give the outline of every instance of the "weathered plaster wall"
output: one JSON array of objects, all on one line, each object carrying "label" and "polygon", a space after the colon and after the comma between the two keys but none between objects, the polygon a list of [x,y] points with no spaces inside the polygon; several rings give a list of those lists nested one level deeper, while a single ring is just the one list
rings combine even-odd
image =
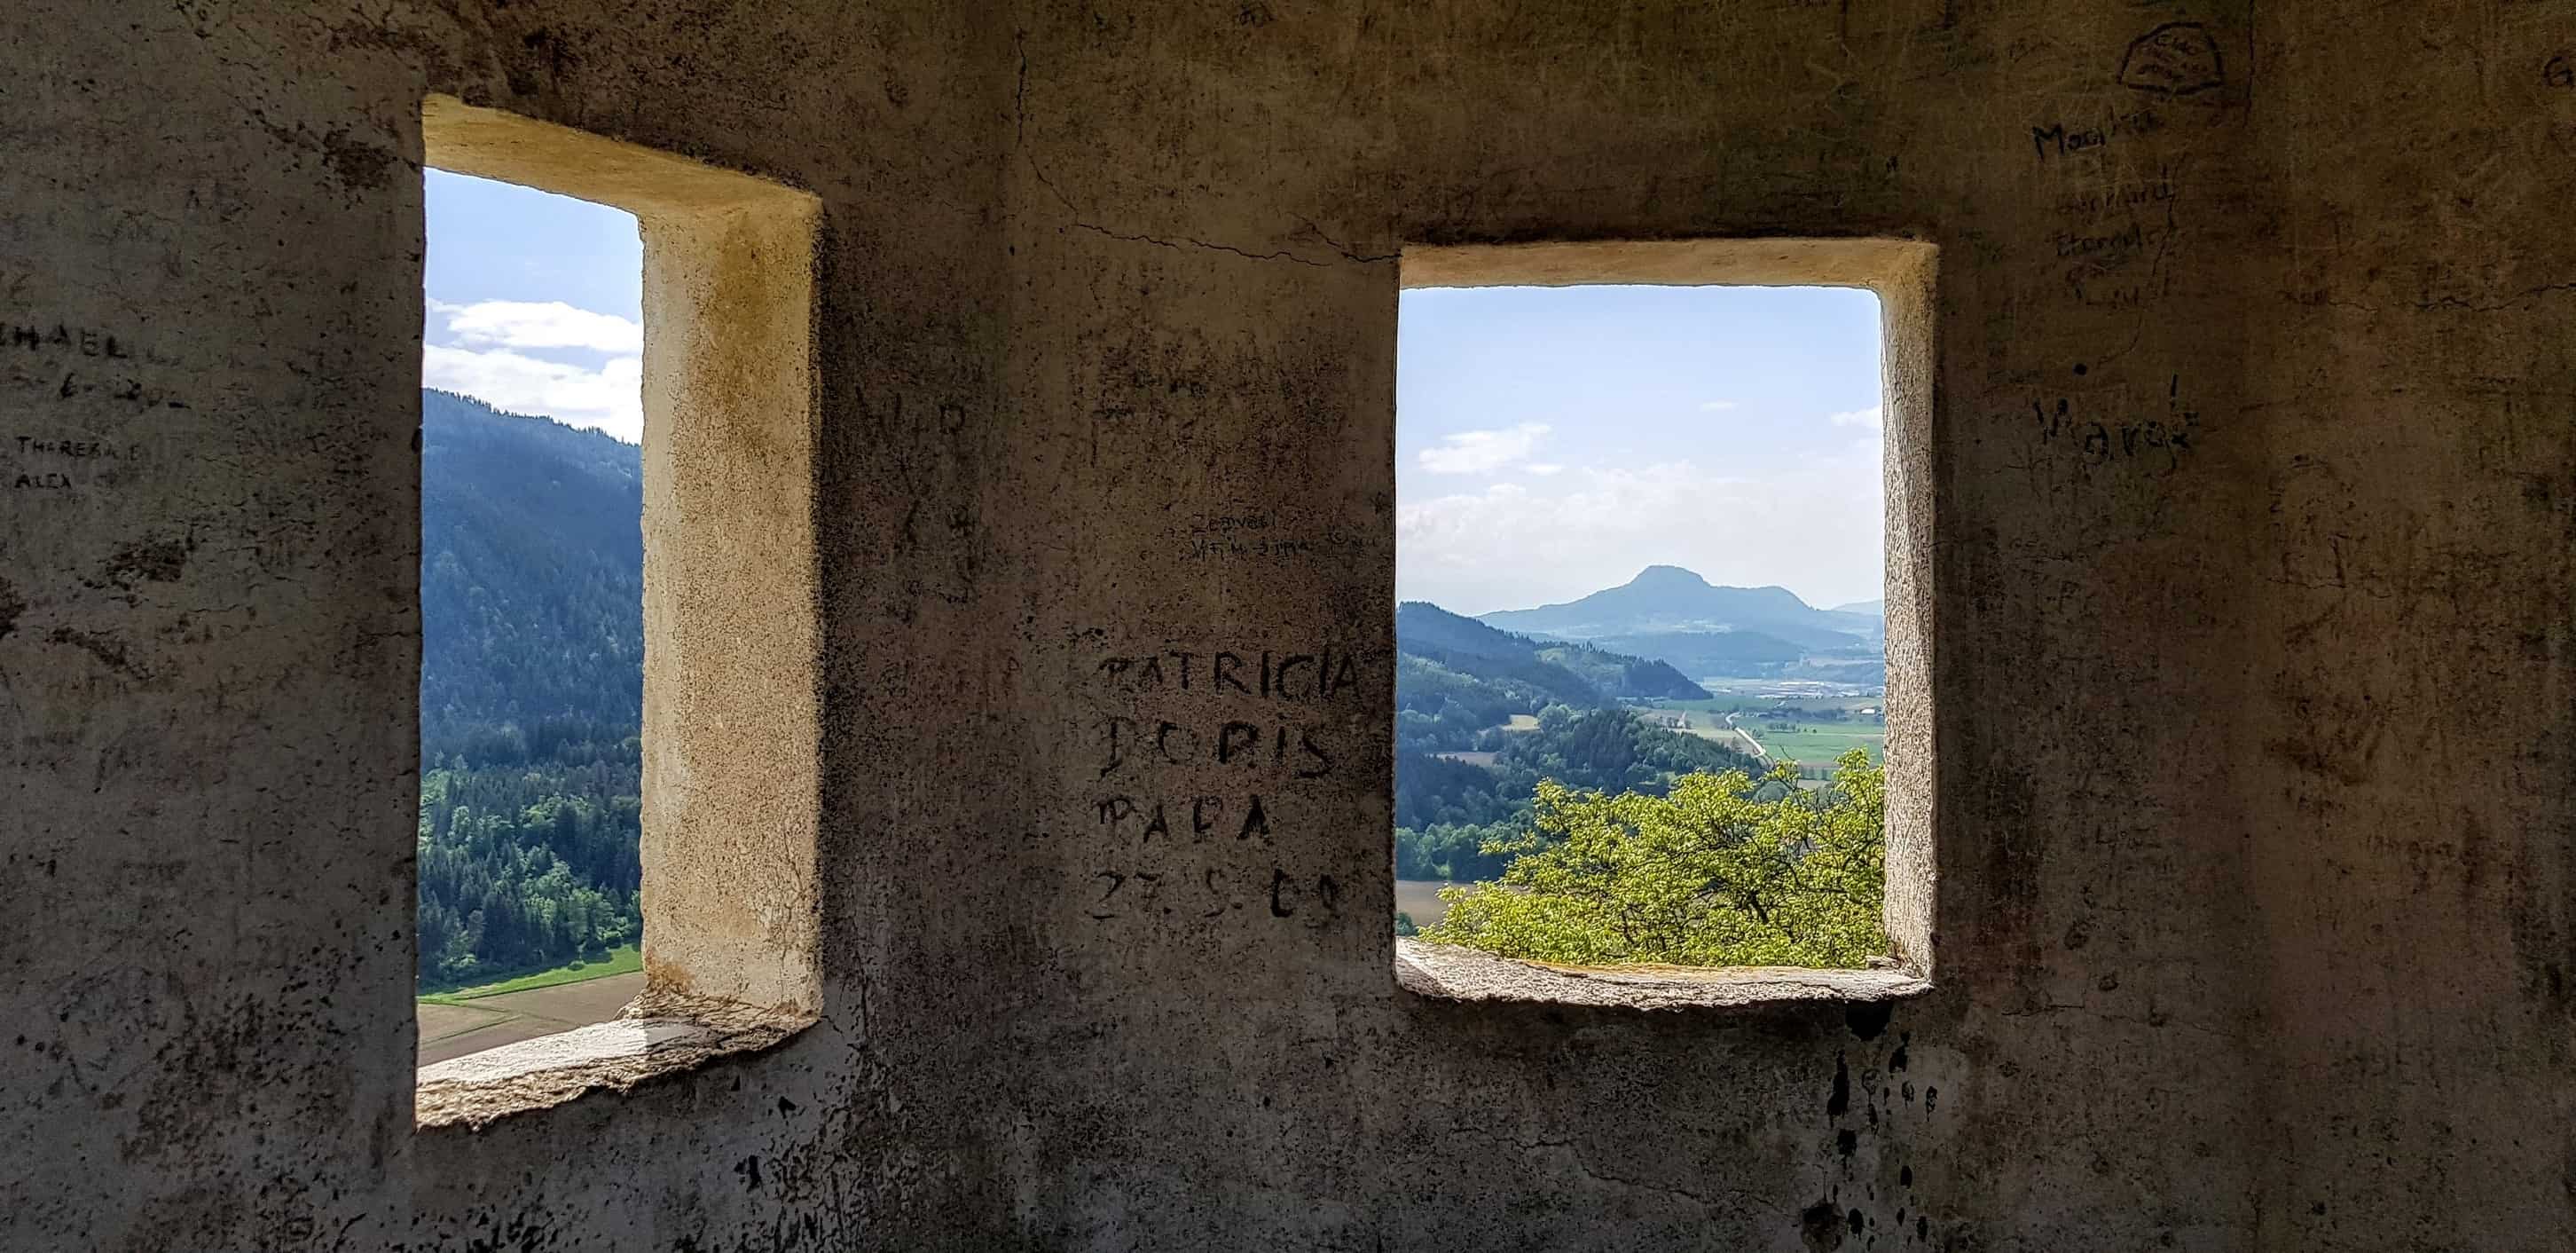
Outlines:
[{"label": "weathered plaster wall", "polygon": [[[0,1242],[22,1248],[2564,1248],[2572,1241],[2570,531],[2576,527],[2576,244],[2563,226],[2576,139],[2576,15],[2529,3],[2217,3],[908,5],[36,3],[0,10],[0,746]],[[1939,990],[1893,1011],[1669,1015],[1430,1004],[1391,984],[1385,793],[1395,254],[1402,243],[1742,233],[1907,233],[1941,244],[1935,633]],[[434,90],[702,158],[811,190],[822,200],[819,501],[825,640],[822,1021],[775,1051],[469,1131],[412,1131],[409,1012],[421,96]],[[1290,728],[1276,763],[1102,768],[1109,719]],[[1213,654],[1316,655],[1281,701],[1217,687]],[[1113,795],[1166,801],[1170,834],[1098,817]],[[1205,840],[1182,817],[1195,795],[1229,798]]]}]

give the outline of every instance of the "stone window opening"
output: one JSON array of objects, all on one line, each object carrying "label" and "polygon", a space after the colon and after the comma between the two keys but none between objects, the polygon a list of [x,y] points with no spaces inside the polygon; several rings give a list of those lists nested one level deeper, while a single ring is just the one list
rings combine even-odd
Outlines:
[{"label": "stone window opening", "polygon": [[425,164],[437,169],[526,186],[622,209],[639,220],[643,257],[643,643],[641,841],[644,989],[617,1020],[469,1054],[420,1069],[415,1111],[419,1126],[474,1125],[781,1041],[818,1017],[819,609],[813,497],[815,245],[820,203],[811,194],[665,153],[434,95],[422,107]]},{"label": "stone window opening", "polygon": [[1407,247],[1400,258],[1402,288],[1545,287],[1612,285],[1860,288],[1878,297],[1884,522],[1885,717],[1884,926],[1888,951],[1857,968],[1553,964],[1401,935],[1395,941],[1395,981],[1410,993],[1441,1000],[1565,1004],[1648,1009],[1743,1008],[1812,1002],[1884,1001],[1929,991],[1934,970],[1934,878],[1932,689],[1933,439],[1935,423],[1933,286],[1937,250],[1928,243],[1897,239],[1755,238]]}]

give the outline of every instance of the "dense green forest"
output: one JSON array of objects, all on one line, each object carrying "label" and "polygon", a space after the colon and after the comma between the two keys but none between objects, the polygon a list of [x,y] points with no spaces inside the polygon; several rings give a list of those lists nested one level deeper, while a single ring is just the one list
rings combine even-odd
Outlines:
[{"label": "dense green forest", "polygon": [[1397,610],[1397,745],[1399,752],[1459,751],[1500,747],[1490,732],[1514,715],[1533,715],[1555,703],[1580,709],[1610,706],[1624,699],[1708,699],[1710,694],[1667,664],[1610,652],[1589,645],[1537,640],[1497,629],[1425,602],[1406,602]]},{"label": "dense green forest", "polygon": [[1794,767],[1784,764],[1762,778],[1736,771],[1685,774],[1660,791],[1601,792],[1541,782],[1528,820],[1485,846],[1508,863],[1493,881],[1440,890],[1447,914],[1421,938],[1521,958],[1589,965],[1648,963],[1700,966],[1779,965],[1858,968],[1890,950],[1884,924],[1884,775],[1863,750],[1843,754],[1826,789],[1806,792],[1793,786]]},{"label": "dense green forest", "polygon": [[1661,796],[1676,777],[1732,770],[1759,777],[1766,769],[1752,758],[1711,740],[1646,724],[1624,709],[1608,708],[1578,711],[1560,703],[1541,710],[1536,730],[1501,733],[1491,768],[1416,751],[1399,751],[1395,765],[1395,848],[1398,878],[1463,881],[1497,877],[1510,858],[1479,853],[1481,845],[1526,830],[1532,802],[1543,779],[1581,790]]},{"label": "dense green forest", "polygon": [[642,668],[640,451],[600,433],[499,412],[468,398],[431,390],[422,396],[422,783],[418,839],[419,982],[424,989],[452,987],[596,956],[640,937],[638,853]]},{"label": "dense green forest", "polygon": [[[1759,777],[1760,763],[1714,741],[1642,723],[1621,702],[1644,699],[1708,699],[1708,693],[1668,665],[1583,645],[1540,640],[1505,632],[1420,601],[1400,605],[1397,618],[1395,856],[1399,878],[1469,880],[1499,877],[1510,858],[1480,850],[1526,829],[1539,782],[1546,778],[1580,789],[1659,796],[1676,776],[1734,770]],[[1441,753],[1492,753],[1491,765],[1447,758]],[[1534,716],[1535,728],[1503,730],[1515,716]]]}]

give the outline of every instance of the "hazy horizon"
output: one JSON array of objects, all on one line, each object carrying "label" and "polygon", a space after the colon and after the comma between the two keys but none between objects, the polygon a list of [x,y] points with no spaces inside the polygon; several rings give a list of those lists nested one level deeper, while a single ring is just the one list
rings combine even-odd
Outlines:
[{"label": "hazy horizon", "polygon": [[[1627,585],[1652,566],[1668,566],[1685,570],[1691,569],[1676,562],[1653,562],[1623,575],[1613,577],[1584,593],[1525,604],[1498,605],[1472,611],[1427,598],[1398,594],[1399,603],[1423,602],[1433,604],[1446,611],[1470,617],[1481,617],[1488,614],[1546,607],[1571,603],[1593,593]],[[1883,601],[1883,593],[1845,599],[1821,600],[1800,591],[1797,587],[1781,583],[1747,584],[1720,583],[1703,575],[1702,579],[1713,586],[1744,589],[1778,587],[1789,592],[1811,608],[1822,610],[1834,610],[1846,605]]]}]

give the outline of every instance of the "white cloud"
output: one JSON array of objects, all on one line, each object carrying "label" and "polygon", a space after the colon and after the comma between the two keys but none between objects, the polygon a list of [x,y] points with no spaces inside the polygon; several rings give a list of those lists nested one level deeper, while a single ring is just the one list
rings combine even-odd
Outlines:
[{"label": "white cloud", "polygon": [[439,345],[423,346],[423,386],[467,394],[506,411],[545,415],[575,426],[599,429],[626,442],[639,442],[642,428],[640,355],[613,356],[597,369],[535,358],[504,349],[481,350]]},{"label": "white cloud", "polygon": [[1466,431],[1446,435],[1439,446],[1420,450],[1417,461],[1426,471],[1443,474],[1470,474],[1491,472],[1526,458],[1551,428],[1544,424],[1526,423],[1510,428]]},{"label": "white cloud", "polygon": [[1575,468],[1542,484],[1498,483],[1484,490],[1404,502],[1397,515],[1399,597],[1434,601],[1454,611],[1471,613],[1564,601],[1623,582],[1651,563],[1679,564],[1717,583],[1743,586],[1782,585],[1820,606],[1879,596],[1883,518],[1876,440],[1748,477],[1678,460],[1631,469]]},{"label": "white cloud", "polygon": [[1839,427],[1857,426],[1873,430],[1881,430],[1883,423],[1883,406],[1872,406],[1866,409],[1829,414],[1828,420],[1831,425]]},{"label": "white cloud", "polygon": [[1521,467],[1523,471],[1531,475],[1544,476],[1553,476],[1567,468],[1562,464],[1550,463],[1531,463]]},{"label": "white cloud", "polygon": [[1698,407],[1701,412],[1722,412],[1732,410],[1740,407],[1737,401],[1722,399],[1703,401]]},{"label": "white cloud", "polygon": [[581,349],[614,354],[636,354],[643,348],[641,323],[620,316],[591,312],[559,301],[531,302],[488,300],[459,305],[429,300],[428,312],[445,317],[447,331],[460,345],[520,349]]}]

